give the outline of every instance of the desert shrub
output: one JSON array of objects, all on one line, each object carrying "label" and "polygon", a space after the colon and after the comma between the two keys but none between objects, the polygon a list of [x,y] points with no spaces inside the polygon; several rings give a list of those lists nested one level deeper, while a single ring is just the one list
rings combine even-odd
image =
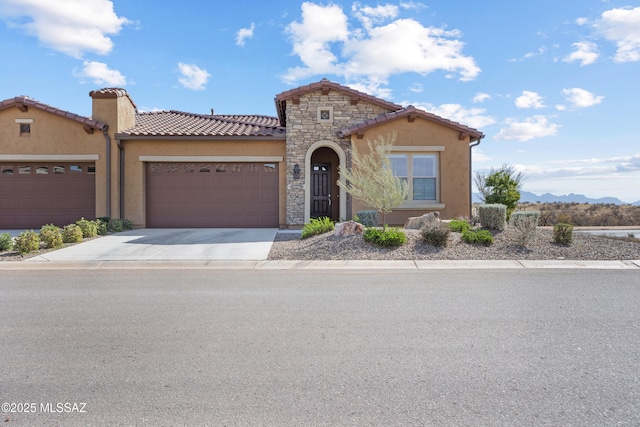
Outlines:
[{"label": "desert shrub", "polygon": [[488,246],[494,243],[494,238],[490,231],[486,230],[466,230],[462,232],[462,240],[467,243],[474,244],[478,243],[483,245]]},{"label": "desert shrub", "polygon": [[358,211],[356,214],[360,223],[367,227],[378,227],[378,219],[379,215],[378,211],[374,210],[364,210],[362,211]]},{"label": "desert shrub", "polygon": [[76,226],[77,225],[81,228],[84,239],[85,238],[93,237],[97,235],[97,225],[95,221],[87,220],[82,218],[76,222]]},{"label": "desert shrub", "polygon": [[4,233],[0,234],[0,251],[9,251],[13,249],[13,241],[12,236],[8,233]]},{"label": "desert shrub", "polygon": [[43,244],[45,248],[54,248],[62,246],[63,242],[61,229],[53,224],[49,224],[41,227],[39,235],[39,239]]},{"label": "desert shrub", "polygon": [[329,217],[322,217],[320,218],[312,218],[309,223],[305,224],[302,230],[301,238],[304,239],[320,234],[322,234],[334,230],[334,224]]},{"label": "desert shrub", "polygon": [[485,228],[500,230],[504,230],[506,226],[507,210],[506,206],[501,204],[484,204],[478,206],[478,210],[481,226]]},{"label": "desert shrub", "polygon": [[396,227],[387,227],[383,229],[370,227],[365,230],[363,236],[364,240],[374,245],[381,247],[396,247],[400,246],[406,242],[406,236],[403,231]]},{"label": "desert shrub", "polygon": [[555,225],[554,224],[553,237],[554,242],[561,244],[567,245],[571,245],[573,241],[573,227],[571,224],[563,223],[559,223]]},{"label": "desert shrub", "polygon": [[77,243],[82,242],[83,236],[82,229],[76,224],[69,224],[64,227],[62,231],[62,239],[64,243]]},{"label": "desert shrub", "polygon": [[14,245],[14,249],[21,254],[25,254],[34,251],[38,250],[40,246],[40,239],[37,233],[32,230],[28,230],[21,233],[15,238]]},{"label": "desert shrub", "polygon": [[98,235],[103,236],[107,234],[108,232],[108,218],[106,221],[102,218],[99,218],[94,221],[96,224],[97,229],[97,233]]},{"label": "desert shrub", "polygon": [[447,224],[439,222],[434,222],[425,226],[421,231],[422,239],[427,243],[433,246],[439,247],[443,247],[448,245],[448,240],[451,229]]},{"label": "desert shrub", "polygon": [[512,214],[510,222],[513,227],[513,231],[516,242],[521,246],[525,247],[535,239],[540,216],[540,211],[517,211]]},{"label": "desert shrub", "polygon": [[451,231],[456,232],[460,232],[460,233],[466,230],[470,230],[471,226],[469,222],[465,220],[459,219],[453,219],[448,224]]},{"label": "desert shrub", "polygon": [[133,229],[133,225],[130,220],[122,218],[110,218],[107,225],[108,232],[119,232]]}]

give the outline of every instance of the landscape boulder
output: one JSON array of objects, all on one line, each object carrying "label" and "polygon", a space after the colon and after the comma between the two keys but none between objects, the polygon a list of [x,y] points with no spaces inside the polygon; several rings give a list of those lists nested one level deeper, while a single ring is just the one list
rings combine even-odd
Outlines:
[{"label": "landscape boulder", "polygon": [[404,229],[421,229],[425,226],[432,223],[440,221],[440,217],[439,212],[435,212],[429,213],[423,215],[419,217],[411,217],[407,219],[404,225]]},{"label": "landscape boulder", "polygon": [[360,223],[351,220],[346,222],[340,223],[335,223],[334,234],[336,236],[352,236],[356,234],[361,234],[364,230],[364,226]]}]

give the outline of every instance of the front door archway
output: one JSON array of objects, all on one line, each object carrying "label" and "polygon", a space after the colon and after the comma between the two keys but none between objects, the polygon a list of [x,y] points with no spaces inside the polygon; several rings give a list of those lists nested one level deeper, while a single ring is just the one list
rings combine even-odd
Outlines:
[{"label": "front door archway", "polygon": [[346,193],[342,187],[338,187],[336,183],[338,179],[338,165],[341,169],[346,167],[346,156],[344,150],[336,142],[326,140],[324,141],[319,141],[311,145],[307,151],[305,158],[305,223],[309,222],[310,218],[315,217],[312,215],[313,205],[313,173],[314,165],[327,164],[331,164],[327,185],[326,208],[330,215],[318,215],[321,216],[328,216],[334,220],[346,219],[347,203]]}]

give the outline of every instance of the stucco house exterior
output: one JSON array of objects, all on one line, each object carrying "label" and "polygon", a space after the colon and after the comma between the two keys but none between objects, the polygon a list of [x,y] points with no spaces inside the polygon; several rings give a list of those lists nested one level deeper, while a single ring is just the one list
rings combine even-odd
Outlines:
[{"label": "stucco house exterior", "polygon": [[436,210],[445,218],[469,215],[471,208],[471,146],[478,144],[484,135],[477,130],[412,107],[404,107],[324,79],[318,82],[283,92],[275,96],[276,116],[197,114],[176,111],[138,112],[134,101],[124,89],[108,88],[92,91],[92,118],[84,117],[43,104],[28,97],[9,98],[0,103],[0,228],[35,228],[47,223],[63,225],[82,217],[91,218],[106,216],[128,218],[138,227],[266,227],[299,228],[312,217],[328,216],[335,220],[347,219],[367,207],[337,186],[338,167],[350,167],[350,148],[366,149],[366,141],[395,133],[396,141],[390,156],[395,173],[410,183],[409,199],[387,217],[388,224],[401,224],[408,217]]}]

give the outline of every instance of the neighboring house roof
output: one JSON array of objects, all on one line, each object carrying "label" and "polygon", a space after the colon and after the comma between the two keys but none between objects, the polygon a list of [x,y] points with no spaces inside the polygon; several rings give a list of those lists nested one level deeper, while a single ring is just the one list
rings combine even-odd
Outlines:
[{"label": "neighboring house roof", "polygon": [[365,130],[386,122],[406,117],[409,121],[413,121],[418,117],[441,124],[459,131],[461,136],[468,135],[471,141],[475,141],[484,137],[483,133],[477,130],[422,110],[409,106],[401,110],[383,114],[373,119],[368,120],[345,128],[339,132],[342,137],[346,137],[355,134],[363,133]]},{"label": "neighboring house roof", "polygon": [[0,110],[16,107],[22,111],[27,112],[29,107],[35,108],[75,121],[83,125],[86,130],[91,132],[95,129],[102,131],[108,129],[108,124],[98,121],[63,110],[45,104],[26,96],[18,96],[18,97],[7,99],[0,102]]},{"label": "neighboring house roof", "polygon": [[402,109],[402,106],[373,96],[336,83],[332,82],[325,78],[318,82],[286,91],[276,95],[275,100],[278,116],[282,125],[286,126],[286,101],[290,99],[294,99],[307,93],[319,90],[327,92],[331,90],[339,91],[351,96],[353,100],[362,100],[382,107],[394,111]]},{"label": "neighboring house roof", "polygon": [[203,115],[171,110],[165,111],[140,113],[136,114],[136,123],[134,127],[123,131],[117,134],[118,137],[174,136],[179,137],[191,136],[202,137],[284,137],[285,129],[277,125],[278,121],[276,117],[245,115],[241,116],[223,115]]},{"label": "neighboring house roof", "polygon": [[111,99],[115,98],[124,97],[128,98],[134,108],[137,108],[135,104],[125,89],[121,88],[102,88],[102,89],[91,91],[89,94],[89,96],[95,99]]}]

